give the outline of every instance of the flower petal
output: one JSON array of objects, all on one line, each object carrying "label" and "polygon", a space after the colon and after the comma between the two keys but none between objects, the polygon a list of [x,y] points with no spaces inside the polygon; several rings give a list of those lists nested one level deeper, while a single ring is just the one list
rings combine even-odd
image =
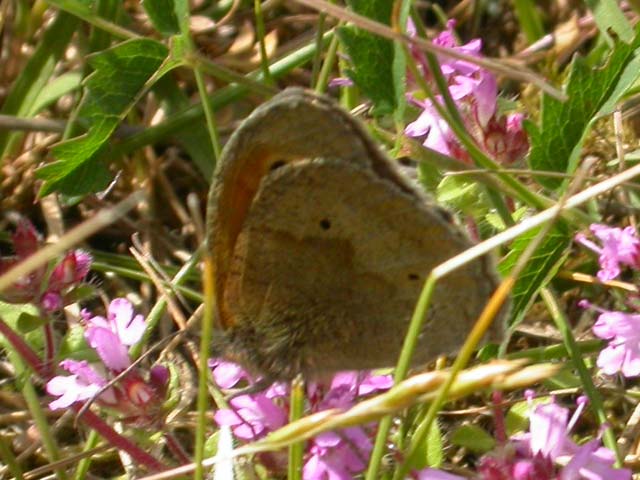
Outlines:
[{"label": "flower petal", "polygon": [[91,347],[95,349],[103,362],[108,368],[114,371],[119,372],[130,366],[131,362],[128,355],[128,350],[121,342],[119,337],[113,331],[100,327],[89,327],[85,333],[85,337]]}]

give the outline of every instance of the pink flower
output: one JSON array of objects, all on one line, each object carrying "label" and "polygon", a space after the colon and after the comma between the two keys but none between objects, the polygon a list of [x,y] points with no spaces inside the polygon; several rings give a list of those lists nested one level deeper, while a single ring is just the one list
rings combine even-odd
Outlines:
[{"label": "pink flower", "polygon": [[598,439],[580,446],[576,445],[569,436],[569,432],[586,405],[586,399],[582,397],[578,401],[579,407],[569,421],[569,410],[558,405],[553,400],[549,403],[536,405],[531,411],[529,432],[512,437],[509,442],[481,459],[478,469],[482,480],[574,480],[583,479],[630,480],[631,474],[630,470],[614,468],[614,457],[611,451],[601,446]]},{"label": "pink flower", "polygon": [[[86,310],[82,312],[86,327],[85,337],[103,363],[95,367],[85,361],[63,360],[59,365],[73,375],[67,376],[56,376],[47,383],[47,392],[58,398],[50,403],[49,408],[54,409],[65,408],[75,403],[93,398],[113,379],[130,367],[129,348],[141,339],[145,326],[143,315],[135,315],[132,304],[127,300],[121,298],[111,301],[106,318],[99,316],[92,316]],[[153,366],[148,373],[139,368],[131,369],[106,390],[100,393],[96,400],[100,404],[118,411],[124,415],[124,420],[141,425],[147,425],[158,422],[166,392],[169,371],[163,366]]]},{"label": "pink flower", "polygon": [[134,315],[133,306],[129,301],[123,298],[119,298],[112,301],[109,306],[107,318],[100,316],[95,316],[86,320],[87,326],[85,336],[90,346],[94,348],[106,366],[113,371],[121,371],[127,368],[130,364],[128,353],[128,348],[138,342],[144,333],[145,323],[142,315]]},{"label": "pink flower", "polygon": [[[529,146],[527,137],[522,125],[522,114],[501,115],[497,111],[497,81],[493,74],[470,62],[443,57],[439,58],[441,71],[448,83],[449,92],[463,119],[467,130],[484,151],[500,163],[511,163],[521,158],[527,153]],[[404,133],[411,137],[424,137],[423,145],[441,153],[452,156],[466,162],[471,163],[471,157],[458,141],[456,136],[439,114],[431,101],[422,102],[410,99],[423,109],[417,120],[407,125]],[[468,55],[480,56],[481,41],[476,39],[464,45],[458,45],[453,30],[455,22],[449,21],[446,30],[434,39],[432,43],[457,50]],[[414,49],[412,53],[426,78],[430,80],[426,59],[420,50]],[[410,22],[408,30],[411,35],[415,35],[415,29]],[[437,102],[442,102],[442,97],[437,97]]]},{"label": "pink flower", "polygon": [[277,429],[283,426],[287,423],[288,413],[286,409],[277,405],[270,397],[263,393],[252,395],[241,395],[232,399],[230,403],[233,409],[222,409],[217,411],[214,416],[215,421],[220,425],[224,425],[231,426],[236,436],[241,439],[248,440],[260,438],[268,433]]},{"label": "pink flower", "polygon": [[216,359],[210,359],[208,363],[210,368],[211,368],[215,383],[222,389],[229,389],[234,388],[237,384],[243,380],[249,382],[251,377],[238,365],[234,363]]},{"label": "pink flower", "polygon": [[[304,459],[303,476],[304,480],[351,479],[366,468],[366,461],[372,449],[371,437],[373,433],[369,427],[353,427],[344,430],[338,434],[331,432],[323,433],[308,442]],[[230,426],[238,438],[245,440],[257,439],[285,425],[288,421],[289,407],[289,394],[287,386],[283,384],[275,384],[263,393],[239,396],[231,400],[232,409],[222,409],[217,411],[214,417],[217,424]],[[335,374],[329,386],[310,381],[306,389],[310,413],[333,408],[347,409],[354,404],[359,396],[390,388],[393,382],[390,376],[350,372]],[[235,386],[239,381],[247,380],[251,386],[251,380],[244,371],[233,364],[226,362],[213,362],[215,379],[228,386]],[[266,462],[276,470],[282,463],[274,453]]]},{"label": "pink flower", "polygon": [[625,265],[638,269],[640,257],[640,241],[633,227],[627,227],[623,229],[599,224],[592,224],[589,229],[602,243],[601,247],[587,239],[585,235],[580,233],[576,235],[575,240],[590,249],[599,254],[599,261],[600,269],[596,276],[602,281],[614,280],[620,273],[620,265]]},{"label": "pink flower", "polygon": [[[50,266],[42,266],[14,283],[10,288],[4,290],[1,295],[2,300],[12,303],[34,303],[42,307],[45,311],[50,313],[59,310],[66,304],[65,297],[70,291],[81,283],[88,273],[93,259],[88,253],[81,250],[75,250],[67,253],[60,261]],[[27,219],[20,221],[12,238],[16,256],[0,258],[0,274],[4,273],[37,251],[42,244],[41,239],[34,227]]]},{"label": "pink flower", "polygon": [[[72,374],[69,376],[57,376],[51,379],[47,384],[46,389],[49,394],[60,397],[52,402],[48,406],[53,410],[70,407],[74,403],[93,398],[107,384],[107,380],[85,361],[77,361],[69,359],[61,361],[60,366]],[[101,393],[99,399],[106,404],[111,404],[115,403],[115,396],[112,388]]]},{"label": "pink flower", "polygon": [[593,331],[596,336],[609,341],[608,346],[601,351],[597,360],[597,365],[606,374],[612,375],[620,372],[626,377],[632,377],[640,375],[640,314],[631,314],[615,311],[607,311],[599,309],[601,313],[593,327]]},{"label": "pink flower", "polygon": [[430,468],[426,468],[418,472],[418,480],[468,480],[464,477],[448,473],[441,470]]}]

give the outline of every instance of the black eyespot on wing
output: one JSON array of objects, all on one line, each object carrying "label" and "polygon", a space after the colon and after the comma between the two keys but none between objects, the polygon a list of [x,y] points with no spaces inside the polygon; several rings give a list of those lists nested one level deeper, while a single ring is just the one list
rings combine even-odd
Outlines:
[{"label": "black eyespot on wing", "polygon": [[319,225],[321,229],[326,231],[330,229],[331,227],[331,222],[329,219],[325,218],[321,220],[320,219]]},{"label": "black eyespot on wing", "polygon": [[414,273],[410,273],[409,275],[408,273],[408,279],[412,281],[416,281],[420,279],[420,276],[418,274]]},{"label": "black eyespot on wing", "polygon": [[271,171],[272,172],[285,165],[287,163],[283,160],[275,160],[269,167],[269,171]]}]

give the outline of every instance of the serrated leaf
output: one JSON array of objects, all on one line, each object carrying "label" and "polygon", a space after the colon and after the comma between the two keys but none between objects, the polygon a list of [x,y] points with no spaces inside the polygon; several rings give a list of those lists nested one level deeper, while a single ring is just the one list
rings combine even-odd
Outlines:
[{"label": "serrated leaf", "polygon": [[[395,94],[393,73],[394,53],[394,47],[393,42],[351,25],[338,28],[337,33],[350,58],[352,67],[347,73],[364,94],[374,102],[374,114],[380,115],[392,112],[395,107]],[[390,20],[392,3],[387,0],[350,0],[348,3],[352,10],[359,14],[388,25]]]},{"label": "serrated leaf", "polygon": [[439,425],[437,422],[433,422],[429,431],[427,438],[427,444],[426,457],[427,465],[431,467],[437,467],[442,465],[444,459],[443,440]]},{"label": "serrated leaf", "polygon": [[[636,29],[636,35],[631,45],[618,40],[605,65],[596,70],[583,59],[576,57],[571,64],[565,90],[569,98],[565,103],[545,94],[542,98],[540,128],[529,122],[525,124],[531,140],[531,150],[528,161],[532,170],[544,170],[572,174],[575,170],[583,141],[591,125],[601,110],[610,109],[631,84],[638,78],[640,71],[626,68],[631,65],[635,65],[637,50],[640,45],[640,29]],[[540,184],[552,190],[561,186],[562,180],[549,177],[536,177]]]},{"label": "serrated leaf", "polygon": [[433,422],[427,435],[427,438],[416,448],[421,454],[416,456],[416,463],[411,465],[413,469],[421,469],[427,467],[438,467],[443,463],[444,455],[442,434],[439,426],[437,422]]},{"label": "serrated leaf", "polygon": [[146,39],[137,39],[124,42],[90,57],[89,62],[95,71],[85,80],[86,91],[81,104],[78,115],[90,125],[89,131],[85,134],[59,144],[52,149],[52,154],[58,160],[38,170],[38,177],[45,180],[40,195],[46,195],[56,189],[67,195],[79,195],[99,190],[105,187],[110,179],[105,166],[100,157],[106,142],[118,124],[128,113],[163,63],[168,55],[168,49],[160,43]]},{"label": "serrated leaf", "polygon": [[476,182],[472,182],[466,179],[455,176],[446,176],[439,184],[436,191],[436,197],[438,202],[446,205],[456,210],[460,210],[466,214],[476,218],[484,216],[489,210],[490,206],[483,186]]},{"label": "serrated leaf", "polygon": [[465,448],[476,454],[483,454],[493,449],[496,443],[495,439],[487,432],[483,429],[475,425],[462,425],[454,431],[451,437],[451,442],[454,444]]},{"label": "serrated leaf", "polygon": [[[512,327],[517,325],[540,289],[550,281],[564,260],[566,250],[570,243],[571,239],[564,226],[556,224],[547,234],[517,279],[512,292],[512,310],[508,325]],[[538,228],[523,234],[514,241],[510,252],[498,266],[500,272],[504,277],[512,270],[521,255],[540,230]]]},{"label": "serrated leaf", "polygon": [[56,161],[42,167],[37,172],[38,178],[43,178],[48,182],[46,186],[41,189],[40,195],[45,195],[56,189],[67,196],[76,196],[81,197],[87,193],[100,191],[105,189],[110,183],[112,176],[107,167],[105,162],[100,157],[99,152],[85,160],[77,163],[70,161],[66,162],[62,161]]}]

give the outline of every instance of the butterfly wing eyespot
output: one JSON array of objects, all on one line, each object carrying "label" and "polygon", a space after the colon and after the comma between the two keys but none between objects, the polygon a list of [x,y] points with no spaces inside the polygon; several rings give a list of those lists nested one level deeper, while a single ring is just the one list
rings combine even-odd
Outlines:
[{"label": "butterfly wing eyespot", "polygon": [[269,171],[272,172],[282,167],[287,164],[286,160],[280,159],[273,161],[272,162],[269,167]]}]

